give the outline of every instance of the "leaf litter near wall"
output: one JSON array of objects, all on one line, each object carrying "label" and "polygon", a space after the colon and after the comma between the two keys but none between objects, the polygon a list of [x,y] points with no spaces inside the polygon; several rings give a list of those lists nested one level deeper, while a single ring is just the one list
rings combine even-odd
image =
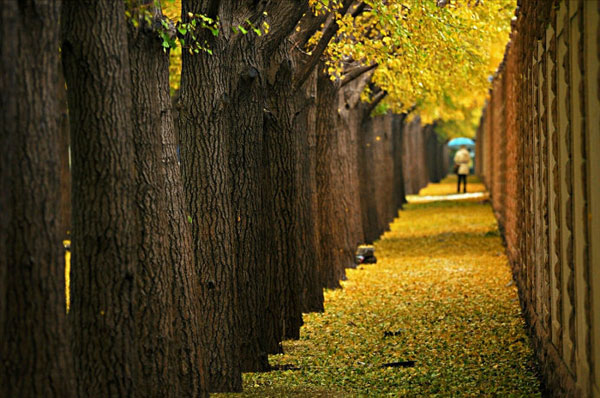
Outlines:
[{"label": "leaf litter near wall", "polygon": [[[296,369],[244,375],[244,394],[213,394],[217,397],[454,397],[541,397],[540,385],[536,375],[536,364],[526,331],[509,267],[491,208],[487,202],[446,201],[423,204],[409,204],[375,245],[379,263],[347,270],[348,280],[342,283],[343,289],[326,291],[325,313],[305,314],[300,340],[283,342],[285,354],[269,357],[274,366],[288,366]],[[455,182],[451,179],[427,187],[420,194],[446,195]],[[391,363],[405,364],[392,367],[386,367]]]}]

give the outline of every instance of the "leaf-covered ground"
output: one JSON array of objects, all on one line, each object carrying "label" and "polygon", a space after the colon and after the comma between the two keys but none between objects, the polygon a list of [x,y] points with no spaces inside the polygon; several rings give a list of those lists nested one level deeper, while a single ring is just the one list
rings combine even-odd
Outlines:
[{"label": "leaf-covered ground", "polygon": [[[343,289],[326,292],[325,313],[306,315],[300,341],[284,342],[285,355],[271,356],[271,364],[292,366],[299,369],[244,375],[245,393],[213,395],[223,397],[474,397],[541,397],[532,351],[525,331],[517,297],[495,220],[488,202],[476,201],[453,201],[409,204],[375,245],[378,263],[348,270],[348,280],[343,283]],[[440,184],[432,184],[420,193],[427,195],[455,193],[455,180],[449,179]],[[384,363],[414,360],[414,367],[383,368]],[[470,188],[483,190],[481,185],[471,184]]]}]

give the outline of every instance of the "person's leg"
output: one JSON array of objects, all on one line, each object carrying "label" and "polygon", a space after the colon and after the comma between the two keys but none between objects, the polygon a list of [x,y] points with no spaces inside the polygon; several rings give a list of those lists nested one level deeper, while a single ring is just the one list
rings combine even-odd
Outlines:
[{"label": "person's leg", "polygon": [[461,179],[462,175],[458,174],[457,175],[457,193],[460,193]]},{"label": "person's leg", "polygon": [[467,191],[467,175],[463,175],[463,179],[464,189],[463,193],[466,193]]}]

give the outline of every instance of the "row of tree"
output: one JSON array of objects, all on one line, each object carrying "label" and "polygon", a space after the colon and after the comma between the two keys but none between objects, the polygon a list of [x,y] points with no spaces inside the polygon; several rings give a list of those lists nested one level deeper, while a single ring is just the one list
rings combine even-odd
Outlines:
[{"label": "row of tree", "polygon": [[[323,311],[322,288],[337,288],[358,244],[376,239],[404,201],[404,165],[424,155],[403,150],[404,116],[369,117],[387,93],[371,83],[374,67],[346,59],[342,77],[332,80],[321,56],[337,32],[336,15],[355,17],[371,10],[366,2],[343,1],[335,8],[313,14],[308,1],[182,0],[182,26],[189,26],[200,17],[219,22],[219,30],[200,29],[193,40],[164,17],[155,0],[93,1],[26,0],[5,2],[0,9],[2,53],[2,143],[0,213],[0,341],[1,396],[159,396],[163,397],[206,396],[208,391],[241,391],[241,372],[269,370],[267,355],[280,352],[282,339],[298,338],[303,312]],[[170,98],[168,51],[163,50],[165,34],[185,39],[181,84],[175,108]],[[60,244],[68,228],[72,239],[70,313],[65,314],[63,249]],[[237,28],[259,26],[268,20],[268,34],[240,34]],[[302,51],[316,33],[320,38],[311,53]],[[371,102],[360,101],[365,86],[372,92]],[[194,41],[211,51],[192,51]]]}]

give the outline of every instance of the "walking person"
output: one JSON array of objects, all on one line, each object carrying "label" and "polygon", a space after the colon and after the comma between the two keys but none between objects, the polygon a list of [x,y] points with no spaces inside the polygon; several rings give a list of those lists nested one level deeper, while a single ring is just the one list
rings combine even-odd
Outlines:
[{"label": "walking person", "polygon": [[454,160],[455,164],[458,168],[457,172],[458,178],[457,189],[457,193],[460,193],[461,180],[463,183],[463,193],[467,193],[467,177],[469,172],[471,157],[465,145],[462,145],[455,155]]}]

